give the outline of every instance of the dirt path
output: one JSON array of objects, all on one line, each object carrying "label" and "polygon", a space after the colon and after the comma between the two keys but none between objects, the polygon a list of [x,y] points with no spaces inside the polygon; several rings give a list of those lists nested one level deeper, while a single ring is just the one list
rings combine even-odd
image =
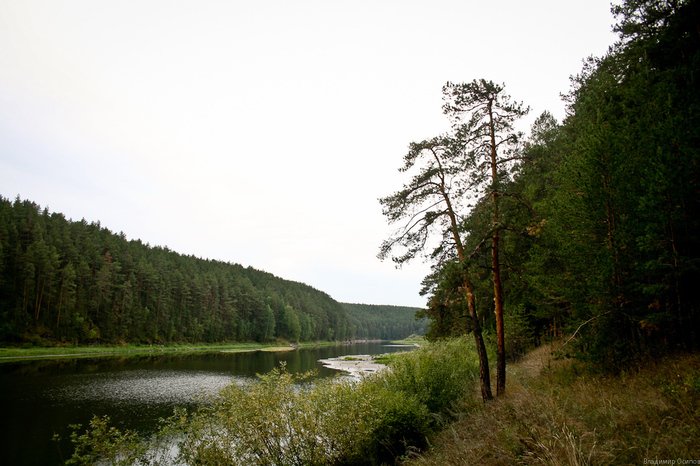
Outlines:
[{"label": "dirt path", "polygon": [[554,360],[554,356],[550,353],[556,348],[548,343],[530,352],[519,361],[511,366],[518,374],[520,376],[529,378],[536,377]]}]

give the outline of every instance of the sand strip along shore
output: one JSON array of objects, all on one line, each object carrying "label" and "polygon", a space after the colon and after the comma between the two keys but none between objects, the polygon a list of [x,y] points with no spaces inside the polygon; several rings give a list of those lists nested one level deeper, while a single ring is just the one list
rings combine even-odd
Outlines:
[{"label": "sand strip along shore", "polygon": [[375,373],[380,371],[388,366],[376,362],[371,355],[352,355],[350,356],[343,356],[335,358],[323,359],[319,360],[322,365],[331,369],[345,371],[354,377],[360,377],[365,374]]}]

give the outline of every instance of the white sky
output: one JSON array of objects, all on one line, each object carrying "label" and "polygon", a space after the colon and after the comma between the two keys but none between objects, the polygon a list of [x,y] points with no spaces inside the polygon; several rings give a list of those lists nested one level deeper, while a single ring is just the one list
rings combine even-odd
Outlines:
[{"label": "white sky", "polygon": [[100,221],[107,229],[185,254],[243,264],[310,285],[343,302],[424,306],[419,284],[430,268],[419,261],[400,270],[376,258],[380,243],[391,233],[377,199],[398,190],[407,178],[397,172],[409,143],[446,132],[449,124],[441,112],[441,87],[446,81],[463,82],[483,78],[505,83],[510,96],[533,107],[527,123],[547,109],[561,120],[565,111],[559,95],[569,90],[569,76],[580,72],[584,57],[603,54],[614,41],[609,0],[423,0],[256,0],[202,1],[0,0],[0,195],[12,199],[19,195],[75,220]]}]

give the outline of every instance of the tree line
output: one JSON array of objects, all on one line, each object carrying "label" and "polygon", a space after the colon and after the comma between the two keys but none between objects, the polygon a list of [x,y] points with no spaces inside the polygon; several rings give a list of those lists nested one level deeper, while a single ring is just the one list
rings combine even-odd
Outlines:
[{"label": "tree line", "polygon": [[418,319],[414,316],[421,309],[413,307],[343,303],[342,304],[354,324],[356,339],[400,340],[406,338],[413,334],[422,336],[426,333],[428,325],[428,319]]},{"label": "tree line", "polygon": [[288,341],[343,340],[354,338],[355,326],[342,306],[328,295],[305,284],[281,279],[269,273],[236,264],[181,255],[164,247],[147,245],[140,240],[127,240],[124,233],[116,234],[96,223],[67,220],[63,215],[18,197],[13,201],[0,197],[0,342],[45,344],[63,342],[76,344],[253,341],[262,342],[280,338]]},{"label": "tree line", "polygon": [[503,85],[484,80],[444,85],[443,94],[450,130],[432,139],[411,143],[400,171],[410,174],[410,180],[398,191],[380,200],[387,220],[402,227],[382,244],[379,256],[401,263],[425,255],[434,265],[422,292],[430,297],[428,307],[418,315],[433,319],[428,335],[433,338],[473,333],[480,356],[483,399],[492,398],[486,344],[496,347],[497,394],[505,393],[505,362],[545,339],[568,335],[562,351],[614,371],[639,358],[664,351],[697,350],[700,325],[699,300],[695,287],[700,281],[700,13],[693,1],[627,0],[613,8],[619,40],[604,56],[588,58],[565,97],[568,113],[561,124],[546,111],[536,119],[527,136],[515,129],[516,122],[529,112],[528,106],[511,100]]}]

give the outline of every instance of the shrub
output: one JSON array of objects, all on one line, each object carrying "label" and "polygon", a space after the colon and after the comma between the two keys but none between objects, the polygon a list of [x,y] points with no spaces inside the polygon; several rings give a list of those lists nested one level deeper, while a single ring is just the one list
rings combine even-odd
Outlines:
[{"label": "shrub", "polygon": [[429,412],[417,399],[405,393],[389,391],[380,381],[381,377],[371,376],[360,381],[331,379],[319,382],[311,388],[294,386],[296,378],[282,368],[261,376],[260,382],[247,388],[234,385],[227,386],[213,402],[190,417],[183,417],[175,431],[180,433],[180,460],[187,464],[256,464],[293,465],[350,464],[355,465],[393,463],[395,458],[403,454],[408,446],[422,447],[429,430]]},{"label": "shrub", "polygon": [[417,349],[396,360],[391,366],[391,370],[384,378],[385,383],[390,391],[402,392],[415,397],[420,403],[424,404],[431,413],[437,416],[450,415],[454,403],[463,401],[473,390],[478,381],[479,367],[473,341],[463,337],[459,338],[435,342]]},{"label": "shrub", "polygon": [[71,465],[92,465],[97,463],[118,466],[149,464],[147,457],[148,446],[141,441],[136,433],[128,431],[123,432],[114,427],[109,426],[110,420],[108,416],[100,417],[94,416],[90,423],[90,430],[79,436],[76,431],[82,427],[78,425],[72,425],[73,431],[70,438],[76,446],[76,451],[66,464]]}]

